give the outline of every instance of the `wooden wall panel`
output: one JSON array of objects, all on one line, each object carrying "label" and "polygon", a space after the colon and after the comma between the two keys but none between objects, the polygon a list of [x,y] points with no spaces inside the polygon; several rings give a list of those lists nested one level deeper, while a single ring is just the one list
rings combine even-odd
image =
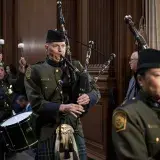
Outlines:
[{"label": "wooden wall panel", "polygon": [[11,0],[2,0],[2,33],[3,31],[2,35],[2,39],[6,40],[5,41],[5,45],[3,46],[4,62],[5,60],[6,64],[10,64],[13,63],[14,59],[14,54],[16,53],[13,53],[13,36],[14,28],[13,23],[14,19],[13,14],[14,2],[13,0],[9,1]]},{"label": "wooden wall panel", "polygon": [[142,1],[138,0],[133,1],[129,0],[124,0],[123,2],[120,0],[115,0],[114,3],[115,8],[114,9],[114,18],[113,16],[114,22],[114,38],[113,42],[114,46],[114,52],[117,56],[116,61],[116,77],[118,86],[117,90],[118,96],[118,104],[120,104],[123,100],[126,93],[126,90],[128,86],[128,76],[130,79],[130,69],[129,64],[128,64],[131,53],[135,50],[135,44],[134,37],[130,31],[128,27],[124,22],[124,16],[127,15],[131,15],[136,25],[136,27],[138,27],[139,21],[142,15]]},{"label": "wooden wall panel", "polygon": [[2,38],[2,27],[3,29],[2,24],[2,19],[3,15],[2,17],[3,13],[3,9],[2,0],[0,0],[0,18],[1,16],[0,21],[0,38]]},{"label": "wooden wall panel", "polygon": [[[18,12],[17,15],[18,29],[18,33],[17,37],[18,43],[23,42],[25,47],[24,48],[24,55],[29,63],[35,63],[35,62],[43,60],[46,55],[45,54],[44,43],[45,45],[46,34],[48,29],[55,29],[56,27],[57,22],[56,15],[57,10],[56,9],[56,0],[45,0],[41,1],[37,0],[28,0],[26,1],[18,0],[17,4],[17,8]],[[19,51],[19,57],[21,56]]]},{"label": "wooden wall panel", "polygon": [[[99,89],[101,93],[101,98],[99,102],[93,107],[89,110],[89,111],[82,119],[83,126],[87,149],[88,156],[96,160],[103,160],[110,159],[110,155],[112,155],[111,151],[113,151],[113,149],[111,146],[111,135],[111,128],[112,110],[114,109],[115,105],[113,102],[113,98],[111,94],[111,91],[116,87],[115,84],[114,71],[110,69],[110,71],[105,71],[104,73],[99,79],[97,83]],[[89,71],[90,73],[93,77],[97,75],[102,66],[100,65],[90,65]]]},{"label": "wooden wall panel", "polygon": [[[3,27],[3,23],[2,25],[3,17],[3,7],[2,0],[0,0],[0,18],[1,16],[0,21],[0,38],[1,40],[3,38],[2,33],[3,35],[3,29],[2,31]],[[0,52],[2,52],[2,46],[0,44]]]},{"label": "wooden wall panel", "polygon": [[107,60],[109,56],[113,51],[113,38],[114,34],[113,29],[114,29],[113,18],[114,7],[113,2],[115,1],[111,1],[99,0],[100,1],[94,0],[89,0],[89,9],[88,7],[89,13],[88,17],[89,15],[88,29],[89,27],[88,34],[89,32],[88,36],[89,40],[93,40],[95,42],[94,47],[97,50],[101,52],[102,53],[99,53],[95,51],[93,51],[90,61],[91,64],[102,64]]},{"label": "wooden wall panel", "polygon": [[62,0],[62,9],[65,22],[65,29],[66,29],[70,44],[70,48],[72,55],[73,58],[77,58],[77,54],[76,41],[77,38],[76,35],[78,31],[77,30],[77,24],[74,22],[77,22],[77,16],[76,12],[77,6],[76,7],[77,1],[75,0]]},{"label": "wooden wall panel", "polygon": [[88,7],[89,3],[89,0],[77,0],[77,29],[76,36],[77,34],[77,41],[80,42],[76,44],[77,49],[78,59],[82,62],[80,63],[84,64],[87,50],[89,48],[85,47],[88,45],[89,37],[88,38],[89,31],[88,33],[89,29],[88,25],[89,19],[89,10],[88,12],[89,5]]},{"label": "wooden wall panel", "polygon": [[[87,148],[88,157],[90,157],[97,160],[106,160],[108,156],[107,147],[108,137],[107,139],[108,133],[107,135],[108,117],[108,101],[109,103],[108,95],[108,91],[106,83],[107,83],[107,78],[104,78],[108,76],[107,75],[106,73],[101,80],[100,78],[98,85],[101,93],[101,98],[97,105],[91,108],[89,111],[82,119],[83,126],[84,132]],[[100,69],[99,66],[96,70]],[[92,74],[92,71],[89,72]]]}]

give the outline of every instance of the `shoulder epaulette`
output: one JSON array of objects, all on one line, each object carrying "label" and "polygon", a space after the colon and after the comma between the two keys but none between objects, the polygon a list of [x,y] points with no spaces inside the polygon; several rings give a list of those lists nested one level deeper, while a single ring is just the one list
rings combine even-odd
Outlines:
[{"label": "shoulder epaulette", "polygon": [[35,64],[42,64],[46,61],[38,61],[40,62],[36,62]]},{"label": "shoulder epaulette", "polygon": [[127,105],[131,104],[136,101],[137,101],[136,97],[133,97],[132,99],[124,101],[120,106],[123,107]]}]

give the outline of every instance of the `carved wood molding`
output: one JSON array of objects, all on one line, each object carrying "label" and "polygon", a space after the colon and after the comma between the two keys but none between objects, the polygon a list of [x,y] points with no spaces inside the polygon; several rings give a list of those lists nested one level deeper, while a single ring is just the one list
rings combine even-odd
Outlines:
[{"label": "carved wood molding", "polygon": [[93,147],[103,150],[104,148],[104,146],[102,144],[98,143],[95,142],[86,138],[85,137],[86,144],[91,145]]},{"label": "carved wood molding", "polygon": [[99,154],[99,153],[89,149],[88,147],[87,149],[87,153],[88,157],[93,158],[95,160],[107,160],[107,156],[102,155],[104,154]]},{"label": "carved wood molding", "polygon": [[[102,94],[106,96],[108,95],[108,89],[112,87],[114,87],[115,89],[116,85],[115,72],[113,67],[111,67],[107,69],[103,72],[102,76],[101,74],[97,82],[98,87],[101,93]],[[97,77],[99,73],[99,72],[102,68],[103,64],[90,64],[88,70],[88,71],[93,77]]]},{"label": "carved wood molding", "polygon": [[[98,74],[102,69],[104,64],[90,64],[88,68],[89,73],[91,73],[93,75],[98,75]],[[103,73],[100,77],[104,77],[105,76],[106,77],[107,75],[107,79],[109,75],[110,76],[113,78],[115,77],[115,71],[113,67],[111,66],[109,66],[109,67],[105,69]]]},{"label": "carved wood molding", "polygon": [[[108,103],[107,97],[102,96],[102,97],[99,102],[94,107],[90,109],[90,111],[87,115],[82,118],[82,122],[84,131],[85,139],[87,148],[87,152],[88,156],[93,158],[97,160],[98,156],[100,160],[101,159],[105,159],[106,153],[107,132],[107,130],[106,126],[107,126],[106,116],[108,108],[107,101]],[[88,127],[89,123],[91,127],[92,126],[90,129]],[[92,119],[92,121],[88,121],[90,120],[91,117]],[[90,134],[93,132],[94,132],[92,135]],[[97,118],[94,118],[95,117]]]}]

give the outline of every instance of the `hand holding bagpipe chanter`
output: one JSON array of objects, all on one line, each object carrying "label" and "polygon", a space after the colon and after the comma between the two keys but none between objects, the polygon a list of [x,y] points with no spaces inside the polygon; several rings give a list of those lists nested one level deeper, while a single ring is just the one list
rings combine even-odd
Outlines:
[{"label": "hand holding bagpipe chanter", "polygon": [[73,72],[75,73],[76,77],[75,85],[74,92],[75,90],[74,95],[74,97],[72,97],[73,103],[75,103],[77,99],[77,97],[78,97],[84,94],[89,93],[92,89],[93,85],[97,83],[97,82],[101,76],[102,74],[103,76],[104,71],[109,69],[111,61],[117,56],[113,53],[112,53],[107,61],[103,64],[101,68],[98,72],[98,75],[92,78],[89,74],[88,71],[89,62],[89,58],[91,54],[91,49],[92,45],[90,45],[88,50],[87,52],[85,64],[84,66],[85,66],[81,72],[80,71],[79,69],[72,64],[70,62],[66,57],[62,57],[66,63],[72,71]]}]

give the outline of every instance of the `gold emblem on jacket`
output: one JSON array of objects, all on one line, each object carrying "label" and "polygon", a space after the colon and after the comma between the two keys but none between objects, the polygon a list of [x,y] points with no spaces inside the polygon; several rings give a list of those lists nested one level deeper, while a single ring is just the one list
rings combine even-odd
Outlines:
[{"label": "gold emblem on jacket", "polygon": [[126,129],[127,117],[125,112],[121,111],[116,111],[113,115],[113,124],[116,130],[116,132],[118,132]]},{"label": "gold emblem on jacket", "polygon": [[25,77],[26,75],[26,79],[30,79],[31,75],[31,67],[28,67],[26,70]]}]

